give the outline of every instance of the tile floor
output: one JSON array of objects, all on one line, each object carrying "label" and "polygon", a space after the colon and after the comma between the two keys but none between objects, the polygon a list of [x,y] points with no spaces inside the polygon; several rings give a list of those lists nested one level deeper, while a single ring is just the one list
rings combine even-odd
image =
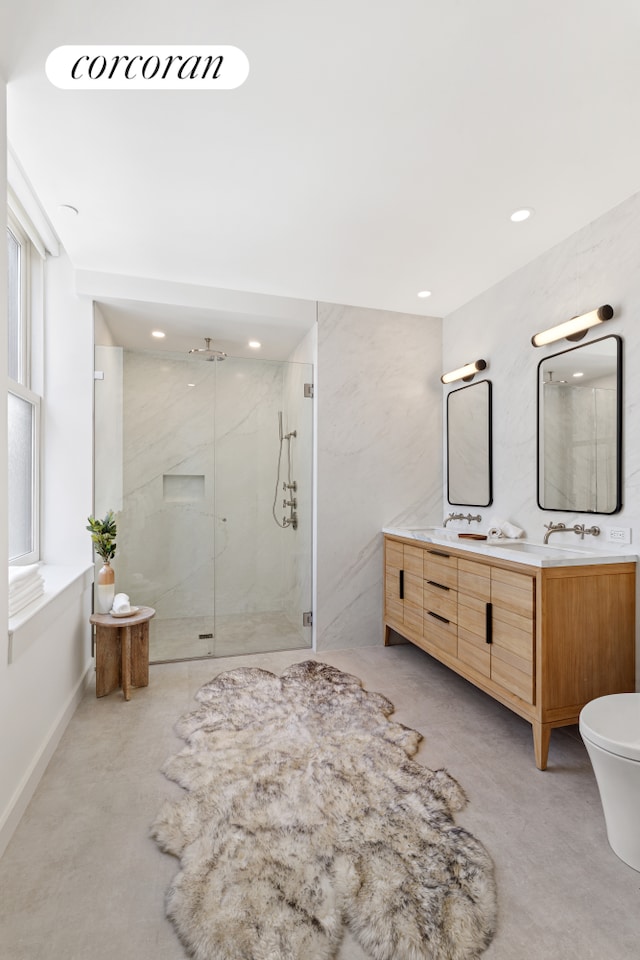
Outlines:
[{"label": "tile floor", "polygon": [[[637,960],[640,956],[640,874],[623,864],[609,849],[595,780],[576,727],[553,731],[548,771],[538,772],[533,761],[531,727],[413,646],[326,652],[316,657],[359,676],[368,689],[383,691],[396,705],[395,718],[425,734],[418,760],[433,768],[445,766],[467,791],[470,805],[455,818],[482,841],[494,858],[499,892],[499,925],[496,938],[484,955],[488,960]],[[182,792],[159,773],[162,762],[182,745],[172,732],[174,719],[194,706],[193,696],[198,687],[219,671],[247,663],[279,672],[290,663],[310,657],[309,650],[223,660],[163,664],[152,667],[150,687],[134,691],[130,702],[124,703],[118,691],[98,701],[90,688],[74,716],[17,831],[0,862],[0,958],[10,960],[184,960],[185,954],[163,912],[163,896],[178,863],[159,851],[147,832],[163,799]],[[365,955],[347,933],[338,960],[367,960]]]}]

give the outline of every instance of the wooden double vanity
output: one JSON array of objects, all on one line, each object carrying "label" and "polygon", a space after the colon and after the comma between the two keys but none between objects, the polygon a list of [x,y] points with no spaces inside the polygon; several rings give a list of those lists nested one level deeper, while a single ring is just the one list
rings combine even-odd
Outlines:
[{"label": "wooden double vanity", "polygon": [[532,724],[536,767],[546,769],[551,728],[577,723],[581,707],[598,696],[635,690],[635,561],[631,558],[521,544],[500,545],[425,535],[420,531],[388,530],[384,534],[385,589],[384,594],[384,644],[392,642],[391,630],[409,640]]}]

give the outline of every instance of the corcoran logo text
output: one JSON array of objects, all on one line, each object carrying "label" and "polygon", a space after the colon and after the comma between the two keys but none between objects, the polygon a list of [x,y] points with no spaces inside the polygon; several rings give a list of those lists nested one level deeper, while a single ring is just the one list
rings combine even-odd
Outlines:
[{"label": "corcoran logo text", "polygon": [[225,90],[237,88],[246,80],[249,72],[249,61],[243,51],[236,47],[223,45],[209,46],[204,45],[179,47],[174,45],[153,46],[149,45],[133,46],[68,45],[56,48],[48,56],[45,67],[47,76],[51,83],[62,89],[159,90]]}]

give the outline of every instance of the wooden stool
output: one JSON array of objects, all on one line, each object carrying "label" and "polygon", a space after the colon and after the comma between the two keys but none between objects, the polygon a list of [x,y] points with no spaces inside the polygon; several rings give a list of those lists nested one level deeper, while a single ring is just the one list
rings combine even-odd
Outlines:
[{"label": "wooden stool", "polygon": [[154,608],[142,606],[136,613],[126,617],[115,617],[110,614],[93,613],[89,621],[96,626],[96,696],[101,698],[121,686],[125,701],[130,700],[130,688],[147,686],[149,681],[149,622],[155,615]]}]

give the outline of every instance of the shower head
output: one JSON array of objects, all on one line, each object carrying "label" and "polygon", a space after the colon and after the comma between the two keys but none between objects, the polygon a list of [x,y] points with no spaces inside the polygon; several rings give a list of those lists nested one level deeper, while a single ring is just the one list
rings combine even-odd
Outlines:
[{"label": "shower head", "polygon": [[227,354],[222,351],[211,348],[211,338],[207,337],[206,336],[205,341],[206,346],[203,348],[193,348],[188,351],[189,355],[193,355],[201,359],[208,361],[221,361],[227,358]]},{"label": "shower head", "polygon": [[567,380],[562,379],[558,380],[553,380],[553,371],[549,371],[549,379],[544,381],[543,385],[548,386],[567,385]]}]

